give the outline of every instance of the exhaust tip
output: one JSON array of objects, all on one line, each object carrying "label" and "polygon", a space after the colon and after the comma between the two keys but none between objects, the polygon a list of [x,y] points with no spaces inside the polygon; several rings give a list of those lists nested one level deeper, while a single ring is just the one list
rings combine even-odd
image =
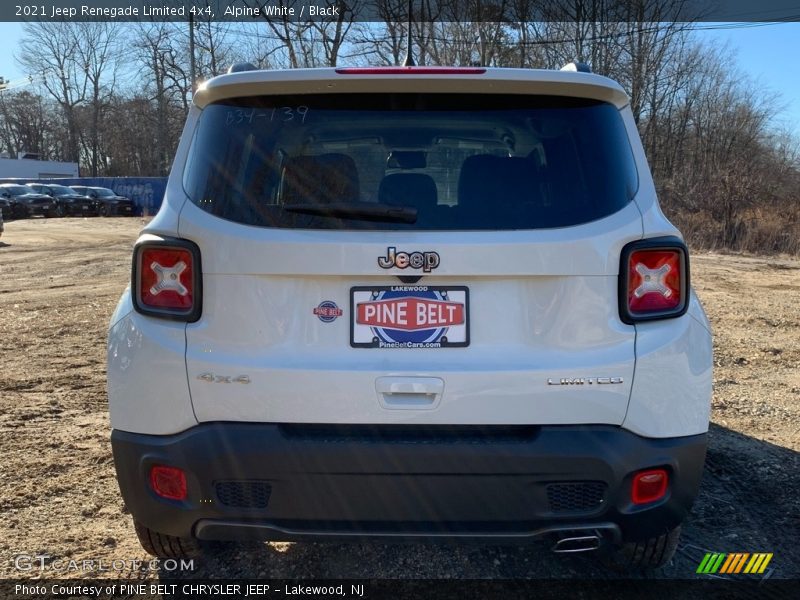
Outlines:
[{"label": "exhaust tip", "polygon": [[558,540],[551,550],[555,553],[573,553],[599,550],[602,539],[596,535],[588,535],[590,536],[568,537]]}]

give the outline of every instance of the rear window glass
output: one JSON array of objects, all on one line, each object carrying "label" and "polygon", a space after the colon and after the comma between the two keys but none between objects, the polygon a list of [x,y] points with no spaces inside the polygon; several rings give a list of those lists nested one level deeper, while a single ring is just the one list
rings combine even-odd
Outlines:
[{"label": "rear window glass", "polygon": [[55,185],[48,185],[49,188],[53,193],[58,194],[66,195],[75,194],[75,191],[65,186]]},{"label": "rear window glass", "polygon": [[315,229],[440,230],[501,230],[563,227],[592,221],[616,212],[630,201],[638,185],[635,165],[621,116],[615,106],[599,101],[554,96],[413,94],[329,94],[234,98],[206,106],[201,115],[184,175],[184,188],[194,204],[221,218],[256,226]]},{"label": "rear window glass", "polygon": [[7,192],[11,195],[16,196],[30,194],[35,193],[35,190],[27,186],[19,185],[8,185],[0,187],[0,191],[4,191]]}]

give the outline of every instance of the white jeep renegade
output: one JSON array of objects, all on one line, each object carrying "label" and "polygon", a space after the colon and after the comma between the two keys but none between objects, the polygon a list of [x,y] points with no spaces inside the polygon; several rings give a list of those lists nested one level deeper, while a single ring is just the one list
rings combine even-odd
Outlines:
[{"label": "white jeep renegade", "polygon": [[135,243],[131,281],[111,320],[108,353],[108,386],[114,458],[121,491],[145,550],[162,557],[194,555],[209,541],[457,537],[502,542],[548,538],[555,551],[599,550],[606,557],[638,567],[661,566],[670,558],[702,477],[711,397],[712,349],[708,320],[690,286],[688,253],[678,231],[663,217],[626,95],[616,82],[587,72],[509,69],[401,67],[263,71],[240,68],[205,83],[197,92],[175,158],[163,206]]}]

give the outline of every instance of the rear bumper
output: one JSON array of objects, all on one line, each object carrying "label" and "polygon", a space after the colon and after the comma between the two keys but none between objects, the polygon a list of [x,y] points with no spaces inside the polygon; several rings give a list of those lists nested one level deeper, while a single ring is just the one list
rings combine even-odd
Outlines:
[{"label": "rear bumper", "polygon": [[108,205],[108,214],[111,216],[134,216],[134,206],[131,204],[115,204],[113,205]]},{"label": "rear bumper", "polygon": [[89,203],[84,204],[80,203],[72,204],[65,205],[65,212],[70,215],[77,216],[98,216],[96,205]]},{"label": "rear bumper", "polygon": [[26,205],[17,204],[16,205],[3,209],[3,218],[7,221],[24,218],[30,216],[30,212]]},{"label": "rear bumper", "polygon": [[36,205],[28,205],[28,212],[30,216],[40,215],[47,216],[52,213],[55,209],[55,204],[38,204]]},{"label": "rear bumper", "polygon": [[[182,537],[194,536],[204,539],[258,539],[281,540],[367,537],[410,538],[464,537],[517,540],[556,531],[596,529],[619,540],[642,540],[664,532],[684,520],[697,494],[706,451],[706,434],[668,439],[646,439],[614,426],[552,426],[521,428],[406,428],[285,426],[270,424],[213,423],[200,425],[176,435],[156,436],[112,431],[112,445],[121,493],[134,518],[155,531]],[[630,502],[631,476],[638,470],[663,466],[671,473],[668,495],[651,505],[635,506]],[[154,463],[180,467],[187,473],[188,498],[183,501],[163,500],[149,488],[148,473]]]}]

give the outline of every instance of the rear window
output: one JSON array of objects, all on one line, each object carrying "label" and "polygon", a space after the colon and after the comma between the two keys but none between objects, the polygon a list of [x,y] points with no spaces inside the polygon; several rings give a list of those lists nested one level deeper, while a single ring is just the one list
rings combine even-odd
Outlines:
[{"label": "rear window", "polygon": [[6,186],[1,186],[0,190],[8,192],[11,195],[16,196],[30,194],[34,193],[36,191],[31,188],[27,186],[19,185],[10,185]]},{"label": "rear window", "polygon": [[193,203],[218,217],[254,226],[315,229],[431,230],[501,230],[564,227],[596,220],[618,211],[630,201],[637,188],[636,169],[621,116],[615,106],[599,101],[554,96],[413,94],[326,94],[229,99],[206,107],[201,114],[184,175],[184,187]]},{"label": "rear window", "polygon": [[67,195],[75,194],[75,191],[65,186],[57,185],[48,185],[49,190],[56,194]]}]

